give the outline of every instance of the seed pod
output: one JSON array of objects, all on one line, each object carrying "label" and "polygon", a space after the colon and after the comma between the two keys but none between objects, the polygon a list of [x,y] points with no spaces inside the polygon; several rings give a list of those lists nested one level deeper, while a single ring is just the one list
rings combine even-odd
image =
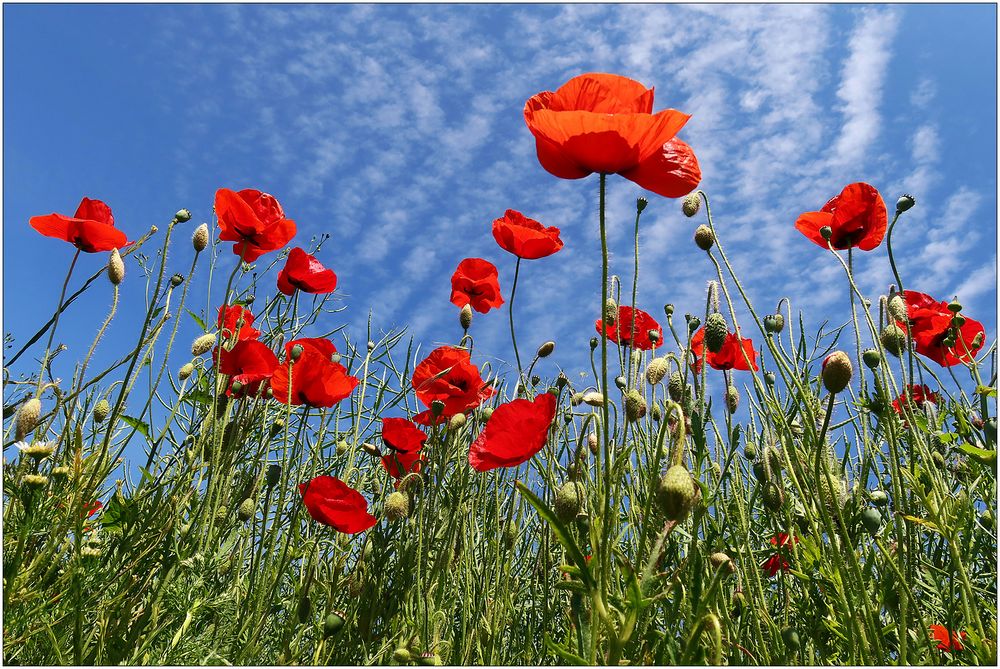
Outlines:
[{"label": "seed pod", "polygon": [[197,227],[192,236],[192,244],[197,254],[200,253],[208,246],[209,240],[209,230],[207,224],[203,223]]},{"label": "seed pod", "polygon": [[105,420],[110,412],[111,408],[109,402],[105,399],[101,399],[95,406],[93,412],[93,417],[95,422],[100,423]]},{"label": "seed pod", "polygon": [[778,313],[769,314],[764,317],[763,323],[766,331],[770,333],[779,333],[783,330],[784,324],[784,318],[782,314]]},{"label": "seed pod", "polygon": [[110,252],[108,263],[108,277],[111,283],[116,286],[122,282],[125,274],[125,267],[119,251],[116,247]]},{"label": "seed pod", "polygon": [[764,483],[769,481],[766,464],[762,461],[753,461],[752,470],[754,476],[759,482]]},{"label": "seed pod", "polygon": [[237,510],[237,516],[241,521],[246,522],[250,520],[254,517],[256,510],[255,499],[248,497],[242,501]]},{"label": "seed pod", "polygon": [[171,276],[170,282],[173,287],[178,287],[183,284],[184,280],[184,276],[178,273]]},{"label": "seed pod", "polygon": [[400,647],[395,649],[392,656],[395,661],[400,664],[404,664],[409,663],[413,659],[410,650],[404,647]]},{"label": "seed pod", "polygon": [[197,356],[203,355],[212,349],[216,342],[216,335],[212,333],[201,335],[194,341],[191,349],[192,355]]},{"label": "seed pod", "polygon": [[572,520],[585,509],[586,495],[586,491],[582,483],[570,480],[563,484],[557,491],[554,502],[554,510],[558,518],[564,522],[568,522]]},{"label": "seed pod", "polygon": [[484,407],[480,410],[482,419],[484,422],[489,421],[493,414],[494,408],[488,406]]},{"label": "seed pod", "polygon": [[624,400],[626,419],[630,422],[634,422],[644,417],[647,412],[647,404],[645,399],[638,390],[632,388],[625,396]]},{"label": "seed pod", "polygon": [[822,378],[824,386],[830,393],[835,394],[843,391],[848,385],[851,379],[853,372],[851,361],[847,354],[841,351],[835,351],[824,360],[822,367]]},{"label": "seed pod", "polygon": [[700,198],[697,192],[687,195],[682,201],[682,211],[686,217],[690,218],[696,215],[700,208]]},{"label": "seed pod", "polygon": [[884,491],[878,490],[869,492],[869,498],[873,505],[880,507],[885,507],[888,503],[888,495]]},{"label": "seed pod", "polygon": [[459,316],[460,325],[463,330],[468,330],[471,325],[473,318],[473,313],[470,305],[466,304],[461,308]]},{"label": "seed pod", "polygon": [[281,466],[277,464],[270,464],[266,471],[265,481],[268,488],[273,488],[279,483],[281,475]]},{"label": "seed pod", "polygon": [[715,241],[715,237],[711,229],[706,225],[700,225],[695,229],[694,238],[695,243],[701,250],[708,251],[711,249]]},{"label": "seed pod", "polygon": [[881,515],[877,509],[869,508],[862,512],[860,520],[861,519],[862,524],[869,533],[873,536],[877,535],[881,527],[882,520]]},{"label": "seed pod", "polygon": [[544,358],[550,355],[554,351],[555,345],[555,341],[545,341],[537,350],[536,356],[540,358]]},{"label": "seed pod", "polygon": [[699,328],[701,324],[701,320],[697,317],[686,313],[686,317],[688,324],[689,332],[693,333]]},{"label": "seed pod", "polygon": [[881,362],[881,355],[877,349],[867,349],[862,354],[862,359],[865,365],[870,369],[876,369]]},{"label": "seed pod", "polygon": [[338,611],[333,611],[325,617],[323,628],[323,636],[327,638],[334,635],[342,629],[345,623],[345,614]]},{"label": "seed pod", "polygon": [[821,236],[824,240],[829,241],[832,237],[832,226],[822,226],[819,231]]},{"label": "seed pod", "polygon": [[397,491],[390,494],[386,499],[384,506],[384,512],[386,517],[391,523],[400,520],[409,516],[410,510],[410,501],[408,496]]},{"label": "seed pod", "polygon": [[719,312],[714,312],[708,316],[705,326],[705,331],[704,342],[707,349],[713,353],[718,353],[722,348],[728,334],[728,327],[725,318]]},{"label": "seed pod", "polygon": [[915,204],[915,199],[912,195],[904,194],[897,200],[896,207],[896,213],[902,213],[912,208]]},{"label": "seed pod", "polygon": [[791,651],[796,651],[800,646],[799,634],[791,627],[786,627],[782,629],[781,634],[785,646]]},{"label": "seed pod", "polygon": [[657,500],[667,519],[682,523],[695,504],[696,490],[692,477],[684,465],[672,465],[661,478],[657,494]]},{"label": "seed pod", "polygon": [[40,418],[42,405],[38,398],[31,398],[19,408],[15,421],[15,436],[18,441],[22,440],[35,429]]},{"label": "seed pod", "polygon": [[727,574],[733,574],[736,570],[736,565],[726,553],[722,552],[717,552],[710,555],[709,560],[712,565],[715,569],[724,569]]},{"label": "seed pod", "polygon": [[770,386],[774,386],[776,379],[776,375],[772,372],[766,372],[764,375],[765,382]]},{"label": "seed pod", "polygon": [[727,408],[730,414],[734,414],[738,408],[740,397],[738,389],[734,386],[730,385],[727,389],[725,395],[725,400]]}]

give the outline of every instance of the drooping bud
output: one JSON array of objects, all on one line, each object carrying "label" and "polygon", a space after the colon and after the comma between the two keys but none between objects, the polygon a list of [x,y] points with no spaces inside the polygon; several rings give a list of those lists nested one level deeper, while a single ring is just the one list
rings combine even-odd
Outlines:
[{"label": "drooping bud", "polygon": [[483,422],[489,421],[493,414],[494,408],[488,406],[487,407],[483,407],[480,411]]},{"label": "drooping bud", "polygon": [[364,442],[361,446],[361,450],[373,457],[378,458],[382,456],[380,449],[375,445],[368,442]]},{"label": "drooping bud", "polygon": [[109,402],[105,399],[101,399],[95,406],[93,412],[93,417],[95,422],[100,423],[104,421],[110,412],[111,408]]},{"label": "drooping bud", "polygon": [[604,394],[594,391],[583,394],[582,401],[590,406],[597,407],[602,407],[604,404]]},{"label": "drooping bud", "polygon": [[736,565],[726,553],[722,552],[717,552],[710,555],[709,560],[712,565],[715,569],[724,569],[726,574],[733,574],[736,570]]},{"label": "drooping bud", "polygon": [[740,397],[738,389],[734,386],[731,385],[727,387],[725,395],[725,403],[730,414],[734,414],[738,408]]},{"label": "drooping bud", "polygon": [[714,234],[709,226],[705,225],[699,225],[694,232],[694,241],[697,247],[705,251],[709,251],[714,244],[715,240]]},{"label": "drooping bud", "polygon": [[776,511],[780,510],[784,502],[784,493],[782,487],[773,482],[765,482],[763,488],[763,492],[762,497],[765,507],[772,511]]},{"label": "drooping bud", "polygon": [[38,398],[31,398],[20,407],[16,416],[15,429],[15,435],[17,440],[22,440],[35,429],[40,418],[42,405]]},{"label": "drooping bud", "polygon": [[125,265],[117,248],[112,250],[109,256],[108,267],[108,277],[111,283],[116,286],[120,284],[124,277],[125,273]]},{"label": "drooping bud", "polygon": [[386,499],[384,506],[384,512],[386,517],[391,523],[400,520],[409,516],[410,510],[410,501],[408,495],[397,491],[389,495]]},{"label": "drooping bud", "polygon": [[757,447],[752,443],[748,443],[744,448],[744,455],[748,461],[754,461],[757,459],[758,453]]},{"label": "drooping bud", "polygon": [[650,361],[645,371],[645,377],[648,383],[654,386],[660,383],[666,375],[669,368],[667,357],[658,357]]},{"label": "drooping bud", "polygon": [[611,298],[608,298],[605,304],[604,309],[603,321],[607,326],[615,325],[618,313],[618,306],[615,300]]},{"label": "drooping bud", "polygon": [[297,610],[297,617],[301,625],[304,624],[309,620],[312,609],[311,600],[307,594],[303,594],[298,603]]},{"label": "drooping bud", "polygon": [[897,214],[900,214],[912,208],[915,204],[915,199],[912,195],[904,194],[897,200],[896,209]]},{"label": "drooping bud", "polygon": [[459,316],[460,324],[463,330],[468,330],[472,324],[473,314],[470,304],[466,304],[461,308]]},{"label": "drooping bud", "polygon": [[713,353],[718,353],[722,348],[726,340],[728,333],[728,327],[724,316],[718,312],[714,312],[706,319],[704,342],[707,349]]},{"label": "drooping bud", "polygon": [[661,406],[658,402],[654,402],[650,410],[650,414],[654,421],[660,422],[662,418],[662,410]]},{"label": "drooping bud", "polygon": [[624,400],[626,419],[630,422],[634,422],[644,417],[647,412],[647,404],[645,399],[641,393],[636,389],[631,389],[625,396]]},{"label": "drooping bud", "polygon": [[209,230],[207,224],[203,223],[197,227],[192,236],[192,244],[196,252],[199,253],[203,251],[208,246],[209,240]]},{"label": "drooping bud", "polygon": [[554,510],[557,516],[564,522],[568,522],[576,518],[585,508],[586,496],[586,491],[582,483],[571,480],[561,485],[556,494],[554,502]]},{"label": "drooping bud", "polygon": [[209,333],[201,336],[194,340],[191,349],[192,355],[197,356],[203,355],[212,349],[216,342],[216,335],[213,333]]},{"label": "drooping bud", "polygon": [[502,540],[505,547],[509,549],[512,548],[517,538],[517,525],[512,521],[505,523],[502,535]]},{"label": "drooping bud", "polygon": [[187,363],[178,370],[178,376],[179,380],[183,381],[190,377],[193,372],[195,368],[192,363]]},{"label": "drooping bud", "polygon": [[862,355],[862,359],[865,365],[870,369],[876,369],[881,362],[881,355],[877,349],[866,349]]},{"label": "drooping bud", "polygon": [[783,330],[784,324],[784,318],[782,314],[778,313],[769,314],[764,317],[763,322],[766,331],[770,333],[779,333]]},{"label": "drooping bud", "polygon": [[682,523],[694,506],[696,494],[695,486],[692,478],[685,466],[677,464],[670,467],[660,480],[657,492],[657,500],[667,519]]},{"label": "drooping bud", "polygon": [[460,429],[466,425],[467,419],[464,413],[459,412],[450,418],[449,423],[449,429],[454,430]]},{"label": "drooping bud", "polygon": [[895,323],[890,323],[880,332],[880,341],[884,349],[896,357],[900,357],[905,348],[906,342],[906,332]]},{"label": "drooping bud", "polygon": [[545,341],[538,349],[536,355],[540,358],[544,358],[550,355],[554,351],[555,345],[555,341]]},{"label": "drooping bud", "polygon": [[685,196],[682,202],[682,211],[686,217],[692,217],[696,215],[700,208],[700,198],[697,192]]},{"label": "drooping bud", "polygon": [[848,385],[851,379],[853,372],[852,364],[848,355],[841,351],[836,351],[825,358],[822,367],[822,378],[825,388],[831,393],[835,394],[843,391]]},{"label": "drooping bud", "polygon": [[248,497],[238,506],[237,515],[241,521],[246,522],[254,517],[256,510],[255,499]]}]

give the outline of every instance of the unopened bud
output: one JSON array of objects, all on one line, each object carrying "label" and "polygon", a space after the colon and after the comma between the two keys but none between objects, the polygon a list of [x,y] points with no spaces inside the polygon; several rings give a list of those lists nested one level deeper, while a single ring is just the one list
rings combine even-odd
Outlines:
[{"label": "unopened bud", "polygon": [[179,380],[183,381],[190,377],[193,372],[195,368],[192,363],[187,363],[178,370],[178,376]]},{"label": "unopened bud", "polygon": [[781,635],[784,643],[789,650],[796,651],[800,645],[799,635],[793,628],[789,627],[782,628]]},{"label": "unopened bud", "polygon": [[618,306],[615,300],[610,297],[606,302],[604,308],[604,314],[603,319],[605,324],[609,326],[615,324],[618,314]]},{"label": "unopened bud", "polygon": [[556,494],[554,502],[554,510],[557,516],[564,522],[568,522],[576,518],[576,516],[585,509],[586,491],[583,484],[572,480],[562,484]]},{"label": "unopened bud", "polygon": [[906,342],[906,334],[904,330],[894,323],[890,323],[880,332],[880,341],[884,349],[896,357],[900,357],[905,348]]},{"label": "unopened bud", "polygon": [[876,490],[869,493],[869,498],[874,506],[881,507],[885,507],[888,503],[888,496],[886,492],[880,490]]},{"label": "unopened bud", "polygon": [[682,211],[688,218],[695,216],[698,212],[700,208],[700,198],[697,192],[687,195],[682,202]]},{"label": "unopened bud", "polygon": [[650,410],[650,414],[654,421],[659,422],[662,418],[662,408],[658,402],[654,402]]},{"label": "unopened bud", "polygon": [[216,342],[216,335],[212,333],[201,335],[193,341],[191,349],[192,355],[197,356],[203,355],[212,349]]},{"label": "unopened bud", "polygon": [[774,386],[776,381],[776,377],[775,373],[771,372],[766,372],[764,375],[765,382],[770,386]]},{"label": "unopened bud", "polygon": [[369,340],[367,344],[367,348],[368,352],[369,352],[373,351],[376,345],[374,341],[370,340]]},{"label": "unopened bud", "polygon": [[324,637],[328,637],[332,636],[341,630],[345,623],[345,618],[343,613],[335,611],[327,615],[324,621],[323,632]]},{"label": "unopened bud", "polygon": [[471,325],[473,318],[473,313],[470,305],[466,303],[462,308],[459,315],[460,324],[463,330],[468,330]]},{"label": "unopened bud", "polygon": [[683,378],[680,372],[674,371],[670,376],[668,382],[668,394],[671,400],[675,402],[680,402],[683,397],[684,383]]},{"label": "unopened bud", "polygon": [[207,224],[203,223],[197,227],[192,236],[192,244],[196,252],[199,253],[207,247],[209,242],[209,230]]},{"label": "unopened bud", "polygon": [[540,358],[544,358],[550,355],[554,351],[555,345],[555,341],[546,341],[538,348],[536,356]]},{"label": "unopened bud", "polygon": [[408,495],[397,491],[389,495],[386,499],[384,506],[384,512],[386,517],[391,523],[400,520],[409,516],[410,510],[410,501]]},{"label": "unopened bud", "polygon": [[709,560],[713,567],[717,569],[724,569],[726,574],[731,574],[736,571],[736,567],[730,556],[723,552],[717,552],[710,555]]},{"label": "unopened bud", "polygon": [[765,482],[762,496],[765,507],[772,511],[776,511],[780,510],[784,502],[784,493],[782,487],[773,482]]},{"label": "unopened bud", "polygon": [[734,414],[738,408],[740,397],[738,389],[734,386],[731,385],[727,387],[725,395],[725,403],[730,414]]},{"label": "unopened bud", "polygon": [[449,428],[453,430],[460,429],[466,425],[467,419],[464,413],[459,412],[450,418],[449,423]]},{"label": "unopened bud", "polygon": [[696,229],[694,235],[694,239],[696,246],[702,250],[709,251],[714,244],[715,240],[714,234],[709,226],[705,225],[699,225]]},{"label": "unopened bud", "polygon": [[725,318],[719,312],[714,312],[706,319],[704,342],[707,349],[713,353],[718,353],[722,348],[726,340],[728,333],[728,327]]},{"label": "unopened bud", "polygon": [[602,407],[604,404],[604,394],[594,391],[583,394],[582,401],[590,406],[597,407]]},{"label": "unopened bud", "polygon": [[493,414],[493,407],[483,407],[480,411],[482,419],[484,422],[489,420]]},{"label": "unopened bud", "polygon": [[124,277],[125,273],[125,267],[119,251],[115,247],[110,254],[108,264],[108,277],[112,284],[116,286],[120,284]]},{"label": "unopened bud", "polygon": [[907,320],[907,309],[905,300],[901,294],[897,293],[891,296],[887,305],[888,311],[891,317],[897,321],[903,321]]},{"label": "unopened bud", "polygon": [[104,421],[110,412],[111,408],[109,402],[105,399],[101,399],[95,406],[93,412],[93,417],[95,422],[100,423]]},{"label": "unopened bud", "polygon": [[378,447],[368,442],[364,442],[361,447],[362,450],[367,453],[373,457],[381,457],[382,454]]},{"label": "unopened bud", "polygon": [[682,465],[672,465],[661,478],[657,493],[657,499],[667,519],[678,522],[682,522],[690,512],[694,505],[696,494],[694,482],[688,470]]},{"label": "unopened bud", "polygon": [[254,517],[256,510],[256,505],[253,498],[248,497],[240,504],[237,510],[237,516],[241,521],[246,522]]},{"label": "unopened bud", "polygon": [[915,199],[912,195],[904,194],[897,200],[896,207],[896,213],[902,213],[912,208],[915,204]]},{"label": "unopened bud", "polygon": [[835,394],[844,390],[848,385],[851,379],[853,372],[852,364],[848,355],[841,351],[835,351],[824,360],[822,367],[822,378],[824,386],[829,392]]},{"label": "unopened bud", "polygon": [[666,375],[669,367],[667,357],[659,357],[650,361],[645,371],[645,378],[650,385],[656,385],[660,383]]},{"label": "unopened bud", "polygon": [[35,429],[41,414],[41,401],[37,398],[31,398],[21,406],[17,413],[15,425],[15,435],[17,440],[22,440]]},{"label": "unopened bud", "polygon": [[631,389],[625,396],[624,400],[626,419],[630,422],[634,422],[644,417],[647,412],[647,404],[645,399],[641,393],[636,389]]},{"label": "unopened bud", "polygon": [[265,479],[268,488],[273,488],[279,483],[281,475],[281,466],[277,464],[272,464],[268,466]]}]

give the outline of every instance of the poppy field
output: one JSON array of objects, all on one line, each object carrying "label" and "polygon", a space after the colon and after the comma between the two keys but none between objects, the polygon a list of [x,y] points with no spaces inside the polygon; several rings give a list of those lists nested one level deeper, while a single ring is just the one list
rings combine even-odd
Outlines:
[{"label": "poppy field", "polygon": [[[4,354],[3,653],[6,664],[143,665],[890,665],[997,664],[996,340],[956,296],[897,272],[892,235],[920,234],[898,226],[921,194],[885,193],[867,182],[846,183],[812,211],[787,211],[787,223],[815,245],[815,264],[834,266],[850,308],[823,316],[842,328],[807,332],[799,306],[786,298],[773,307],[756,304],[726,256],[727,221],[714,219],[694,147],[680,138],[689,115],[669,107],[655,112],[654,89],[624,76],[590,72],[534,95],[524,103],[525,136],[545,171],[592,193],[601,245],[585,251],[601,268],[600,302],[579,306],[593,318],[586,349],[569,355],[563,342],[518,340],[517,297],[545,289],[545,260],[566,247],[557,227],[509,208],[481,227],[497,244],[490,258],[455,258],[449,267],[454,321],[441,325],[430,348],[401,331],[349,332],[331,296],[342,291],[330,251],[297,236],[296,214],[262,189],[221,187],[198,206],[215,213],[202,224],[185,208],[146,232],[117,227],[110,203],[84,196],[75,212],[34,215],[26,224],[52,241],[51,267],[66,275],[47,324]],[[669,294],[638,296],[643,211],[671,207],[705,259],[704,312],[676,314]],[[118,311],[121,283],[143,278],[147,281],[145,315],[131,325],[133,345],[108,361],[94,354]],[[52,375],[62,313],[89,304],[94,338],[67,378]],[[634,236],[634,257],[608,259],[607,183],[621,177],[637,186],[633,220],[613,222]],[[862,294],[853,274],[857,256],[884,249],[894,282],[883,294]],[[487,365],[475,337],[481,317],[507,321],[510,367]],[[176,268],[168,252],[180,244],[194,247],[193,264]],[[196,275],[212,276],[207,306],[188,288]],[[107,259],[89,279],[80,276],[81,253]],[[585,371],[549,364],[561,358],[588,360]],[[193,340],[177,334],[191,317],[201,332]],[[218,273],[217,252],[236,267]],[[536,280],[518,282],[528,263]]]}]

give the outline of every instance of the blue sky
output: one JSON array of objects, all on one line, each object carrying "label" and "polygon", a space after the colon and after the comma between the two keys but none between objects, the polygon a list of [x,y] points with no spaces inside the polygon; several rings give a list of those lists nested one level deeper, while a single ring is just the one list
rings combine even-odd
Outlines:
[{"label": "blue sky", "polygon": [[[216,188],[258,188],[275,195],[299,226],[299,243],[329,232],[320,259],[337,272],[344,311],[330,318],[361,340],[370,311],[377,330],[406,327],[425,348],[458,340],[457,309],[449,303],[451,272],[464,257],[483,257],[498,265],[504,296],[508,296],[515,260],[495,246],[489,225],[509,207],[562,229],[564,251],[523,266],[516,302],[523,358],[548,338],[559,344],[542,373],[585,371],[600,282],[596,178],[561,181],[539,167],[521,112],[526,99],[583,72],[600,71],[627,75],[656,88],[655,110],[674,107],[693,116],[681,134],[699,157],[719,233],[740,276],[761,313],[787,295],[812,324],[847,321],[847,287],[839,263],[793,229],[798,213],[818,209],[850,181],[869,181],[882,192],[891,213],[898,195],[910,191],[918,201],[894,234],[894,250],[907,286],[946,300],[957,294],[969,315],[985,323],[990,341],[996,336],[996,8],[991,5],[804,6],[480,5],[470,6],[4,5],[3,330],[16,336],[15,349],[51,315],[72,249],[28,228],[29,216],[54,212],[71,214],[84,194],[110,203],[118,225],[134,239],[184,206],[195,214],[172,253],[167,272],[185,272],[192,256],[186,238],[198,223],[209,221]],[[613,272],[630,278],[632,216],[637,195],[651,199],[643,216],[639,305],[660,319],[667,301],[681,314],[704,311],[704,288],[714,269],[690,239],[697,222],[681,215],[679,202],[651,195],[615,176],[608,191]],[[71,346],[56,373],[68,379],[110,304],[110,290],[100,287],[66,312],[58,339]],[[139,268],[130,258],[120,314],[98,351],[108,357],[133,341],[144,307]],[[505,311],[475,317],[476,361],[502,366],[512,361]],[[857,259],[859,283],[873,299],[892,281],[884,246]],[[105,253],[82,257],[77,276],[80,281],[106,261]],[[182,352],[196,332],[190,320],[181,329]],[[226,248],[220,262],[226,276],[236,260]],[[205,267],[192,288],[204,296]]]}]

